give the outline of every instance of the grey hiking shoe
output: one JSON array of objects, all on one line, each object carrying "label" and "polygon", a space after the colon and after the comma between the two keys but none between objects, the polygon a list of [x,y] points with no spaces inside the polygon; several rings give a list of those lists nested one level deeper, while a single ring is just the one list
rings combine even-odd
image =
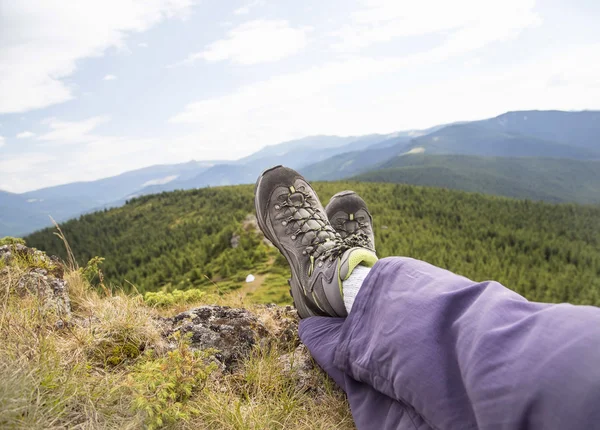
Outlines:
[{"label": "grey hiking shoe", "polygon": [[258,223],[265,236],[277,247],[287,260],[291,269],[290,291],[296,307],[301,318],[313,316],[333,316],[342,317],[347,315],[342,296],[342,282],[348,278],[356,266],[360,264],[370,267],[378,260],[371,250],[346,245],[339,234],[333,229],[315,192],[305,179],[294,170],[279,165],[263,172],[258,179],[255,188],[255,206]]},{"label": "grey hiking shoe", "polygon": [[358,194],[353,191],[346,190],[335,194],[325,208],[329,221],[332,226],[341,236],[344,240],[347,246],[356,247],[363,247],[375,251],[375,242],[373,228],[373,220],[365,202]]}]

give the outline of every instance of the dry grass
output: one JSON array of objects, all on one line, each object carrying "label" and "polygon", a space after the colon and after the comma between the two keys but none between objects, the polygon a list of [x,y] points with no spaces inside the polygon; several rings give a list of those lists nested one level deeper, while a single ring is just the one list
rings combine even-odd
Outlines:
[{"label": "dry grass", "polygon": [[[163,423],[165,428],[188,429],[354,429],[346,399],[334,388],[331,381],[316,368],[311,371],[318,380],[319,392],[309,391],[299,386],[296,373],[282,372],[280,357],[284,350],[271,348],[257,349],[235,374],[215,374],[200,385],[187,377],[185,384],[178,388],[162,384],[164,393],[186,391],[182,401],[154,403],[154,396],[145,394],[146,404],[139,403],[140,387],[152,386],[163,368],[165,376],[173,374],[189,375],[189,364],[193,363],[195,370],[211,372],[186,353],[179,356],[168,352],[153,317],[158,315],[158,310],[147,306],[140,296],[93,290],[82,271],[73,265],[65,271],[65,279],[68,283],[73,312],[70,321],[46,311],[36,297],[14,294],[18,280],[28,271],[27,262],[18,263],[0,266],[0,418],[0,429],[101,429],[108,428],[131,429],[146,428],[161,421],[156,419],[156,411],[173,419]],[[270,330],[276,330],[279,323],[262,307],[248,304],[238,297],[207,295],[202,303],[179,304],[160,310],[161,314],[174,314],[200,304],[216,304],[250,308]],[[160,410],[161,405],[168,405],[169,410]]]},{"label": "dry grass", "polygon": [[318,390],[308,391],[297,384],[297,375],[292,368],[292,373],[283,372],[279,352],[273,348],[255,349],[239,373],[227,376],[213,382],[213,386],[197,399],[199,414],[184,426],[188,429],[224,429],[239,430],[272,429],[355,429],[353,421],[346,402],[342,394],[334,388],[332,381],[315,369],[311,371],[321,384]]},{"label": "dry grass", "polygon": [[64,323],[60,317],[50,312],[46,312],[36,296],[20,297],[13,292],[19,278],[26,270],[17,266],[9,266],[0,275],[0,286],[2,306],[0,313],[0,335],[3,339],[0,348],[0,427],[20,429],[85,428],[106,428],[114,425],[126,428],[135,428],[135,416],[130,410],[120,383],[123,374],[123,370],[108,372],[101,367],[94,366],[87,356],[67,347],[77,339],[71,328],[60,328],[59,322]]}]

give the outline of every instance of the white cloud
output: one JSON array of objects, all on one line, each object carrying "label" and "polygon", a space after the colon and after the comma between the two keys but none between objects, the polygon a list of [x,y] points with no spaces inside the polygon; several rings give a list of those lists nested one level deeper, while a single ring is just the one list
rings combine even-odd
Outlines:
[{"label": "white cloud", "polygon": [[449,34],[448,39],[443,48],[453,52],[470,50],[475,47],[483,46],[493,41],[502,40],[512,37],[524,29],[541,24],[541,19],[534,10],[535,0],[508,0],[495,2],[475,0],[456,0],[449,2],[442,2],[438,0],[426,0],[415,2],[402,2],[395,0],[361,0],[362,7],[352,14],[350,23],[332,32],[337,41],[332,45],[338,51],[356,51],[376,43],[388,42],[396,38],[403,37],[420,36],[430,34]]},{"label": "white cloud", "polygon": [[100,125],[107,122],[109,118],[105,116],[98,116],[79,121],[61,121],[53,118],[43,122],[52,130],[37,137],[39,140],[56,142],[60,144],[84,143],[96,139],[96,136],[89,134]]},{"label": "white cloud", "polygon": [[[423,70],[439,69],[439,65],[452,53],[463,52],[463,48],[440,53],[439,47],[414,56],[376,59],[357,57],[344,61],[333,61],[322,66],[280,76],[241,88],[230,94],[188,104],[183,111],[171,118],[170,122],[193,124],[198,127],[197,141],[218,142],[224,153],[227,148],[237,148],[244,155],[265,145],[313,134],[356,135],[372,133],[387,133],[403,129],[422,128],[453,121],[479,119],[518,109],[589,109],[597,106],[600,99],[600,62],[594,52],[600,52],[600,46],[595,45],[576,50],[569,47],[561,51],[554,50],[542,57],[531,57],[530,62],[517,68],[510,64],[496,67],[494,74],[482,74],[475,70],[464,69],[464,73],[439,74],[424,85],[416,85]],[[548,85],[556,72],[560,74],[569,85],[557,87]]]},{"label": "white cloud", "polygon": [[[523,29],[539,24],[539,18],[532,11],[534,2],[530,0],[508,0],[497,7],[474,0],[458,0],[461,4],[426,1],[408,4],[394,0],[363,0],[363,7],[354,13],[351,26],[334,33],[346,47],[359,48],[377,42],[401,36],[419,35],[446,31],[447,38],[435,48],[409,56],[380,58],[356,57],[343,61],[336,61],[248,86],[230,95],[189,104],[184,111],[171,118],[172,122],[200,123],[206,126],[219,123],[219,118],[226,118],[237,123],[251,117],[249,122],[265,128],[264,123],[281,121],[287,105],[296,111],[306,108],[307,112],[290,114],[290,123],[277,127],[283,135],[287,126],[291,131],[298,128],[294,123],[301,117],[303,123],[308,123],[307,118],[314,118],[316,125],[315,134],[329,121],[325,114],[342,115],[347,106],[335,106],[335,100],[325,91],[366,79],[362,84],[365,88],[372,84],[368,80],[404,68],[440,62],[454,56],[475,50],[496,41],[501,41],[513,36]],[[253,42],[239,51],[230,47],[239,43],[240,48],[250,40],[239,27],[230,33],[229,39],[213,43],[207,51],[191,56],[187,61],[201,58],[212,61],[235,58],[238,51],[244,57],[237,62],[251,62]],[[256,28],[258,21],[243,25],[242,28]],[[264,134],[256,131],[245,136],[259,136]],[[358,124],[346,124],[351,128]]]},{"label": "white cloud", "polygon": [[201,59],[210,63],[222,61],[229,61],[239,64],[247,65],[277,61],[301,51],[307,45],[307,33],[311,30],[307,28],[292,28],[286,20],[255,20],[243,24],[229,31],[227,38],[211,43],[204,51],[191,54],[179,65],[191,63]]},{"label": "white cloud", "polygon": [[249,14],[251,10],[257,7],[266,5],[264,0],[255,0],[241,7],[234,10],[234,14],[237,15],[244,15]]},{"label": "white cloud", "polygon": [[143,42],[142,43],[138,43],[138,45],[137,46],[141,48],[148,48],[149,45],[147,43]]},{"label": "white cloud", "polygon": [[[380,0],[364,0],[364,7],[353,14],[351,26],[334,33],[343,48],[359,49],[364,46],[402,36],[412,36],[443,32],[445,36],[436,47],[412,55],[371,58],[364,56],[354,56],[341,60],[336,60],[297,72],[285,74],[241,88],[231,94],[188,104],[184,110],[171,118],[170,122],[195,124],[200,128],[198,140],[222,142],[224,147],[237,147],[241,137],[249,149],[311,134],[332,134],[353,135],[377,132],[392,132],[402,128],[419,128],[460,119],[454,106],[462,97],[451,90],[458,84],[445,82],[451,88],[447,89],[432,84],[441,94],[452,92],[453,98],[440,101],[435,97],[427,99],[427,109],[417,110],[411,108],[423,100],[415,88],[431,95],[430,89],[413,85],[420,80],[418,68],[434,66],[456,56],[472,52],[496,42],[507,40],[526,28],[539,24],[539,19],[533,11],[533,0],[508,0],[497,6],[475,0],[458,0],[460,4],[427,1],[423,4]],[[231,52],[217,42],[211,46],[215,50],[211,54],[214,61],[232,57]],[[462,80],[458,86],[469,93],[478,94],[475,88],[464,87]],[[473,114],[472,104],[463,110],[468,120]],[[406,79],[398,78],[400,72],[406,74]],[[206,59],[208,53],[196,54]],[[500,113],[496,107],[490,114]],[[356,33],[356,38],[348,36]]]},{"label": "white cloud", "polygon": [[35,133],[29,131],[25,131],[20,133],[19,133],[15,136],[19,139],[25,139],[30,138],[35,136]]},{"label": "white cloud", "polygon": [[115,80],[118,78],[114,75],[112,74],[108,74],[103,77],[104,82],[105,81]]},{"label": "white cloud", "polygon": [[[3,154],[0,158],[0,189],[19,192],[77,181],[89,181],[111,176],[151,165],[182,162],[196,158],[203,159],[213,159],[217,154],[222,155],[222,149],[215,145],[204,148],[198,145],[197,135],[182,136],[166,140],[159,138],[143,138],[127,136],[117,136],[100,133],[98,127],[108,121],[108,117],[93,117],[78,121],[68,121],[51,118],[43,122],[50,130],[37,138],[38,144],[23,152]],[[166,183],[174,177],[159,178],[156,183]]]},{"label": "white cloud", "polygon": [[107,0],[102,2],[80,1],[65,7],[63,0],[21,0],[13,2],[3,2],[0,17],[0,27],[2,34],[0,41],[0,113],[23,112],[63,102],[74,97],[72,88],[62,80],[76,72],[76,61],[87,57],[100,56],[110,47],[123,47],[125,39],[129,33],[144,31],[165,18],[186,15],[193,0]]},{"label": "white cloud", "polygon": [[3,136],[0,136],[0,148],[4,146],[5,144],[5,140]]},{"label": "white cloud", "polygon": [[[44,172],[46,163],[51,163],[56,164],[56,157],[48,154],[26,152],[17,154],[9,154],[0,158],[0,170],[3,174],[0,177],[0,189],[12,192],[21,192],[45,185],[41,172]],[[31,173],[36,171],[36,175]]]}]

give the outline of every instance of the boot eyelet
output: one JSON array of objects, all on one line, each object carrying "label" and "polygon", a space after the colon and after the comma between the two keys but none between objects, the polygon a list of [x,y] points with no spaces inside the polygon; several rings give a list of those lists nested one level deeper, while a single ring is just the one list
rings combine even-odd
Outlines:
[{"label": "boot eyelet", "polygon": [[305,255],[308,253],[304,250],[303,252],[302,250],[302,254]]},{"label": "boot eyelet", "polygon": [[284,226],[288,225],[287,224],[287,221],[283,221],[282,224]]},{"label": "boot eyelet", "polygon": [[318,267],[322,267],[323,266],[323,262],[321,260],[318,264]]},{"label": "boot eyelet", "polygon": [[293,234],[291,237],[292,240],[295,240],[296,238],[295,234],[294,236]]},{"label": "boot eyelet", "polygon": [[278,210],[280,210],[281,206],[279,205],[275,205],[275,209]]}]

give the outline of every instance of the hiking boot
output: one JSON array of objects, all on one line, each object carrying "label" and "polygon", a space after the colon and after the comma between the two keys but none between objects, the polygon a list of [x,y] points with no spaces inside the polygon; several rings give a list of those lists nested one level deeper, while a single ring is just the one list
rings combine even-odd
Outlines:
[{"label": "hiking boot", "polygon": [[353,191],[346,190],[335,194],[325,208],[329,221],[332,226],[341,236],[344,240],[347,246],[354,247],[362,247],[367,248],[375,252],[375,242],[373,228],[373,220],[365,202],[358,194]]},{"label": "hiking boot", "polygon": [[348,278],[356,266],[360,264],[370,267],[378,260],[375,254],[368,249],[348,246],[330,224],[323,208],[314,190],[298,172],[282,166],[276,166],[265,171],[258,178],[255,189],[255,205],[258,224],[266,237],[275,245],[288,261],[291,270],[290,291],[300,317],[321,316],[343,317],[347,315],[342,296],[342,282]]}]

